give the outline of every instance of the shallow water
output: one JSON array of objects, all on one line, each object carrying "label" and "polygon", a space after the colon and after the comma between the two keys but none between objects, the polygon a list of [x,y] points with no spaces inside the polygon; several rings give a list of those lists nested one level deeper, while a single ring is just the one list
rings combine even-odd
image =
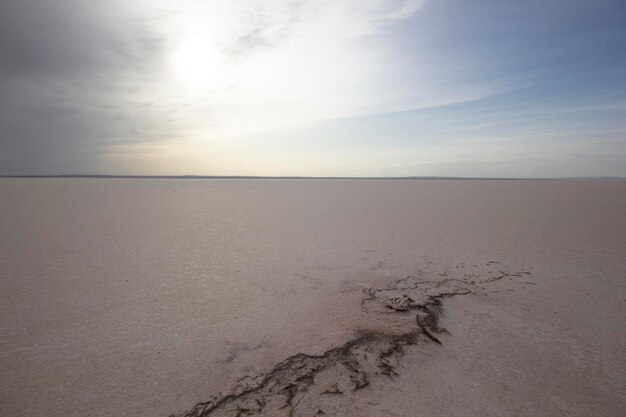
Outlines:
[{"label": "shallow water", "polygon": [[[364,288],[381,286],[424,270],[438,271],[496,260],[511,268],[530,270],[542,282],[508,300],[521,310],[560,291],[567,279],[575,298],[594,288],[585,308],[598,325],[570,337],[606,337],[610,340],[586,347],[597,364],[587,365],[594,377],[607,385],[604,395],[615,396],[615,368],[620,376],[625,368],[616,355],[625,338],[613,320],[600,320],[596,307],[602,305],[607,314],[623,316],[626,245],[626,182],[586,181],[236,180],[72,179],[0,179],[0,410],[2,415],[87,416],[166,416],[228,389],[241,376],[263,372],[297,352],[319,353],[350,340],[357,332],[377,327],[359,307]],[[567,295],[555,309],[562,316],[550,331],[573,332],[580,320]],[[484,302],[507,308],[507,300],[497,293]]]}]

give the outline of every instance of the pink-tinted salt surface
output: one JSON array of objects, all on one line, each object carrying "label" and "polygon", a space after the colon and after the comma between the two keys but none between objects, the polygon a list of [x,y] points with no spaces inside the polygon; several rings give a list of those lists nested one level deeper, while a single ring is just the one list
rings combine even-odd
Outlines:
[{"label": "pink-tinted salt surface", "polygon": [[297,352],[320,353],[353,339],[360,330],[384,331],[384,326],[360,306],[364,288],[382,288],[405,276],[421,274],[431,279],[456,274],[467,282],[486,280],[497,268],[531,274],[486,284],[485,289],[444,301],[442,344],[421,342],[407,349],[393,378],[379,378],[325,414],[365,416],[570,415],[616,416],[626,412],[625,386],[626,248],[626,182],[577,181],[229,180],[1,179],[0,190],[0,415],[79,416],[164,416],[187,409],[221,391],[226,393],[241,376],[261,374]]}]

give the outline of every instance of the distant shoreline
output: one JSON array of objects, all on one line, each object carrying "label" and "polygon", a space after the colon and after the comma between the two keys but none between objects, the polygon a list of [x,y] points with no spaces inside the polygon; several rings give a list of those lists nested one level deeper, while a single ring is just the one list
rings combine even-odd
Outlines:
[{"label": "distant shoreline", "polygon": [[156,175],[153,176],[145,175],[63,175],[0,175],[0,178],[25,178],[94,179],[188,179],[192,180],[197,179],[202,179],[235,180],[239,179],[252,180],[265,180],[269,179],[276,180],[505,180],[509,181],[518,180],[528,180],[532,181],[541,180],[591,180],[626,181],[626,177],[582,177],[528,178],[500,177],[450,177],[428,176],[385,177],[350,177],[330,176],[326,177],[304,176],[207,176],[185,175],[178,176]]}]

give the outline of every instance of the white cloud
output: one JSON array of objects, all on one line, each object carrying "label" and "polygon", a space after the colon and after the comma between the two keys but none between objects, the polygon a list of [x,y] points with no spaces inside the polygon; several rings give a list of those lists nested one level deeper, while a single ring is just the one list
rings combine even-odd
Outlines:
[{"label": "white cloud", "polygon": [[[204,2],[189,0],[176,3],[145,1],[133,5],[137,13],[143,13],[165,46],[161,78],[158,82],[163,97],[173,103],[184,102],[189,103],[185,119],[195,117],[200,125],[203,118],[216,122],[197,131],[198,136],[233,136],[331,118],[353,116],[365,112],[384,96],[386,100],[393,100],[393,86],[385,80],[385,71],[375,70],[393,58],[383,48],[359,43],[359,38],[376,34],[382,27],[398,20],[409,18],[421,5],[421,1],[347,0],[272,0],[244,0]],[[149,84],[146,94],[154,97],[154,84]],[[378,90],[381,94],[371,95],[372,90]]]},{"label": "white cloud", "polygon": [[407,0],[397,8],[391,12],[387,14],[386,18],[394,19],[398,19],[400,20],[408,18],[411,16],[422,6],[423,2],[422,0]]}]

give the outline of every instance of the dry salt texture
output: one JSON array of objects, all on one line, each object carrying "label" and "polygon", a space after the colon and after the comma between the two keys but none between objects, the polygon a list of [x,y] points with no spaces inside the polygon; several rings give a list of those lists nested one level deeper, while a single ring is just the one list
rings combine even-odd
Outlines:
[{"label": "dry salt texture", "polygon": [[13,416],[404,416],[617,416],[626,414],[626,182],[615,181],[208,180],[107,179],[0,179],[0,415]]}]

